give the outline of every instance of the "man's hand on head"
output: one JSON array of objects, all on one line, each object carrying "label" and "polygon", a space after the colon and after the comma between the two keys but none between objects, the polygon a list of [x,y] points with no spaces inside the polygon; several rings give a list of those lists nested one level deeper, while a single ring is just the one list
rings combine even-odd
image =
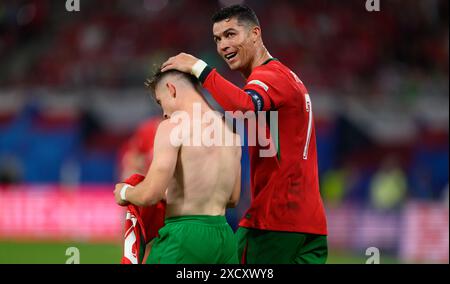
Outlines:
[{"label": "man's hand on head", "polygon": [[170,57],[167,61],[162,64],[161,68],[161,72],[163,72],[174,69],[182,72],[192,74],[192,70],[194,65],[196,64],[199,59],[189,54],[184,53],[180,53],[174,57]]}]

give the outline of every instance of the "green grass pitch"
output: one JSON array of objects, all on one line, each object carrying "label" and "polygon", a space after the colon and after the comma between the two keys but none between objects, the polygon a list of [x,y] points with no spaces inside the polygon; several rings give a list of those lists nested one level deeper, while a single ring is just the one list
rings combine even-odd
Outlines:
[{"label": "green grass pitch", "polygon": [[[64,242],[12,241],[4,240],[0,242],[0,264],[64,264],[71,256],[66,254],[66,250],[70,247],[74,247],[78,248],[80,255],[80,264],[116,264],[120,263],[122,252],[122,245],[119,243],[106,243]],[[328,259],[328,264],[365,264],[366,258],[363,252],[359,255],[346,252],[336,252],[331,250]],[[381,263],[399,263],[395,258],[381,256]]]}]

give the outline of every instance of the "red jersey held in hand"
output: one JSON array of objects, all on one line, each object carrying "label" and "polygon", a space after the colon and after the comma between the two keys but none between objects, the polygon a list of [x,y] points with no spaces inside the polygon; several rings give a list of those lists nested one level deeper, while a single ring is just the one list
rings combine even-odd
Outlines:
[{"label": "red jersey held in hand", "polygon": [[[164,226],[166,204],[163,200],[154,205],[146,207],[140,207],[130,204],[127,207],[126,217],[124,227],[124,238],[123,255],[121,260],[121,264],[143,264],[146,246],[152,239],[158,236],[158,230]],[[127,178],[125,182],[130,185],[135,186],[141,182],[145,177],[139,174],[134,174]]]}]

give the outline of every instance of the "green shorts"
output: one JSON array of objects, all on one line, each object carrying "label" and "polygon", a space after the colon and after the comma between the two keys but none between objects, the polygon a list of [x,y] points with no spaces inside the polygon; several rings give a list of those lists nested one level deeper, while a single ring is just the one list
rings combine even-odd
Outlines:
[{"label": "green shorts", "polygon": [[327,243],[327,236],[301,233],[290,232],[270,231],[239,227],[236,233],[238,241],[238,252],[240,263],[257,264],[325,264],[327,259],[328,252]]},{"label": "green shorts", "polygon": [[165,226],[159,230],[159,237],[155,238],[148,258],[146,264],[238,264],[237,249],[237,243],[233,231],[227,222],[225,216],[192,215],[188,216],[170,217],[165,220]]}]

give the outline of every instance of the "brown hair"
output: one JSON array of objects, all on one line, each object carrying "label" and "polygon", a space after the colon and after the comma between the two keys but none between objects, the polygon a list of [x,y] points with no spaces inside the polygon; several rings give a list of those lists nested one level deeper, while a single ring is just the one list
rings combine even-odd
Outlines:
[{"label": "brown hair", "polygon": [[192,84],[192,86],[196,89],[198,89],[199,84],[199,80],[194,76],[177,70],[170,70],[163,72],[161,72],[161,68],[158,68],[153,74],[151,77],[147,78],[145,82],[144,83],[145,86],[152,91],[152,95],[154,98],[157,86],[163,79],[164,78],[169,75],[175,75],[179,76]]}]

